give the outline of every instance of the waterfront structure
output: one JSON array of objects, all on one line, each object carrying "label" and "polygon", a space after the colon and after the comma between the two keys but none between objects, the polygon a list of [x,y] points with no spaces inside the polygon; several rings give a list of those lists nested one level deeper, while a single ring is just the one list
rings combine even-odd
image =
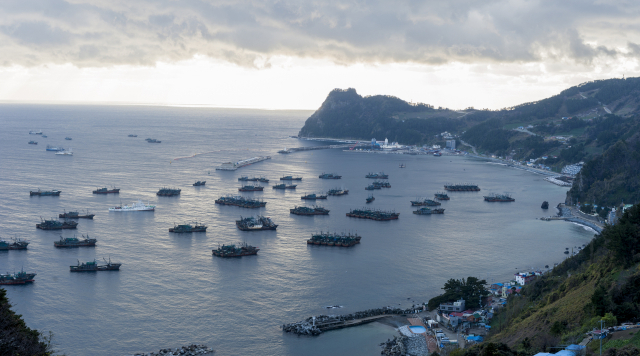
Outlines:
[{"label": "waterfront structure", "polygon": [[233,171],[237,170],[237,169],[259,162],[270,159],[272,158],[269,156],[260,156],[238,161],[234,163],[232,162],[226,162],[216,168],[216,170]]},{"label": "waterfront structure", "polygon": [[440,304],[439,309],[440,311],[445,312],[461,312],[465,310],[465,300],[461,299],[457,301],[452,303],[444,303]]},{"label": "waterfront structure", "polygon": [[521,285],[525,285],[530,282],[537,278],[537,276],[542,275],[542,271],[536,271],[532,272],[521,272],[514,274],[515,282]]},{"label": "waterfront structure", "polygon": [[136,201],[138,202],[133,203],[129,206],[127,205],[123,206],[121,205],[116,207],[110,208],[109,207],[109,211],[118,212],[140,211],[153,211],[155,210],[155,206],[146,204],[146,205],[140,200]]},{"label": "waterfront structure", "polygon": [[42,191],[39,189],[36,191],[30,191],[30,196],[59,196],[61,192],[62,191],[56,190],[46,191]]}]

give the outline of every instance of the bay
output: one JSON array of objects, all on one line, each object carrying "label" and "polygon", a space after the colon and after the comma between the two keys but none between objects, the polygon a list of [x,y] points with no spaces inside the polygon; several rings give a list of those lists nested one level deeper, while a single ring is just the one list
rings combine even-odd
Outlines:
[{"label": "bay", "polygon": [[[563,261],[565,247],[581,246],[592,238],[594,232],[574,224],[535,220],[556,212],[539,209],[544,199],[553,207],[564,200],[566,189],[544,182],[541,176],[469,158],[355,153],[336,149],[277,154],[284,147],[322,144],[292,139],[311,112],[138,106],[97,106],[1,104],[0,113],[0,204],[1,238],[22,237],[31,242],[27,251],[0,252],[0,271],[37,271],[36,282],[26,286],[6,286],[9,298],[30,327],[53,332],[57,349],[68,355],[124,355],[202,342],[216,349],[219,355],[251,354],[270,355],[346,355],[379,353],[378,344],[395,334],[392,328],[376,323],[361,327],[330,332],[314,338],[284,334],[279,326],[313,315],[350,312],[389,305],[409,305],[429,301],[449,278],[474,276],[497,282],[510,279],[515,272]],[[376,200],[367,207],[400,212],[398,221],[379,222],[345,217],[349,209],[365,207],[367,172],[385,171],[393,188],[373,191]],[[264,176],[272,180],[263,192],[241,193],[267,201],[266,209],[247,209],[213,204],[218,197],[238,193],[238,176]],[[413,214],[409,201],[417,197],[433,197],[446,183],[478,183],[482,192],[450,193],[451,200],[443,203],[445,215],[421,216]],[[348,195],[317,202],[331,211],[329,216],[292,216],[288,210],[297,205],[314,205],[299,198],[305,193],[320,192],[336,187],[350,189]],[[34,228],[41,218],[51,218],[64,211],[86,209],[96,214],[94,220],[79,220],[78,230],[44,231]],[[362,243],[350,249],[306,245],[311,234],[319,231],[356,232],[362,236]],[[69,265],[108,257],[124,265],[118,273],[70,274]],[[261,249],[258,255],[237,259],[214,258],[211,253],[219,244],[246,242]],[[279,226],[277,231],[241,232],[235,226],[235,219],[258,214],[271,217]],[[86,233],[99,240],[96,248],[54,249],[53,240]],[[107,208],[141,199],[158,207],[154,213],[109,213]],[[230,172],[214,171],[220,163],[270,154],[272,159]],[[209,225],[207,233],[171,234],[167,230],[175,224],[196,221]],[[269,187],[288,174],[303,176],[296,191],[277,191]],[[517,200],[512,203],[486,203],[481,195],[508,192]],[[57,156],[45,151],[46,143],[73,147],[74,156]],[[61,189],[61,197],[29,197],[29,190]],[[154,194],[163,186],[182,188],[180,197],[158,197]],[[120,195],[92,195],[92,189],[113,185],[121,189]],[[342,174],[342,180],[317,179],[322,172]],[[27,134],[31,130],[42,130],[48,138]],[[190,186],[197,180],[207,180],[205,187]],[[148,144],[144,138],[157,138],[161,144]],[[327,305],[341,305],[345,308],[326,310]],[[39,145],[27,145],[28,140],[37,140]]]}]

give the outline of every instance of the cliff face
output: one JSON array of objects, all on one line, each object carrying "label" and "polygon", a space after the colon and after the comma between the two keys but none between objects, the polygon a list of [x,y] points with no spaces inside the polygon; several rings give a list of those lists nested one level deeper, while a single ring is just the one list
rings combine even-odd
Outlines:
[{"label": "cliff face", "polygon": [[397,118],[397,113],[433,113],[437,111],[430,106],[423,104],[413,105],[395,97],[382,95],[363,97],[357,93],[355,89],[335,89],[331,91],[319,109],[306,120],[304,127],[299,131],[299,136],[306,137],[319,137],[348,138],[368,140],[372,138],[387,139],[407,144],[416,144],[424,142],[432,134],[453,130],[459,127],[459,121],[443,118],[418,119],[412,118],[402,120]]}]

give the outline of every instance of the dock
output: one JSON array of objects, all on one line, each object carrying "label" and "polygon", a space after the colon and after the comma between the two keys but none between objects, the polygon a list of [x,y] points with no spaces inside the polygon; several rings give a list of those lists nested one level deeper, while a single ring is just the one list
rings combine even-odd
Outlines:
[{"label": "dock", "polygon": [[377,321],[383,318],[389,317],[392,315],[379,315],[377,316],[373,316],[360,319],[351,320],[343,321],[338,321],[323,323],[318,323],[316,326],[319,330],[323,332],[327,331],[340,329],[348,327],[356,326],[365,324]]}]

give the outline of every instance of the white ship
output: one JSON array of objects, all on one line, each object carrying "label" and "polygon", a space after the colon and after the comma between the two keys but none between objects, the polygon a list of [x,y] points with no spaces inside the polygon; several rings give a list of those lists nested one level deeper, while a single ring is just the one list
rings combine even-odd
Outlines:
[{"label": "white ship", "polygon": [[29,131],[29,134],[36,135],[41,135],[43,134],[42,131],[38,130],[39,131],[35,131],[31,130],[33,131]]},{"label": "white ship", "polygon": [[242,160],[234,163],[232,162],[226,162],[216,168],[216,170],[221,170],[234,171],[242,167],[266,160],[271,159],[271,157],[269,156],[262,156],[258,157],[254,157],[249,159]]},{"label": "white ship", "polygon": [[73,154],[72,150],[70,147],[69,151],[64,150],[56,152],[55,155],[65,155],[72,156]]},{"label": "white ship", "polygon": [[146,205],[140,200],[136,201],[138,202],[132,203],[129,207],[129,205],[113,207],[114,208],[109,208],[109,211],[119,212],[136,211],[154,211],[156,206],[152,205]]}]

